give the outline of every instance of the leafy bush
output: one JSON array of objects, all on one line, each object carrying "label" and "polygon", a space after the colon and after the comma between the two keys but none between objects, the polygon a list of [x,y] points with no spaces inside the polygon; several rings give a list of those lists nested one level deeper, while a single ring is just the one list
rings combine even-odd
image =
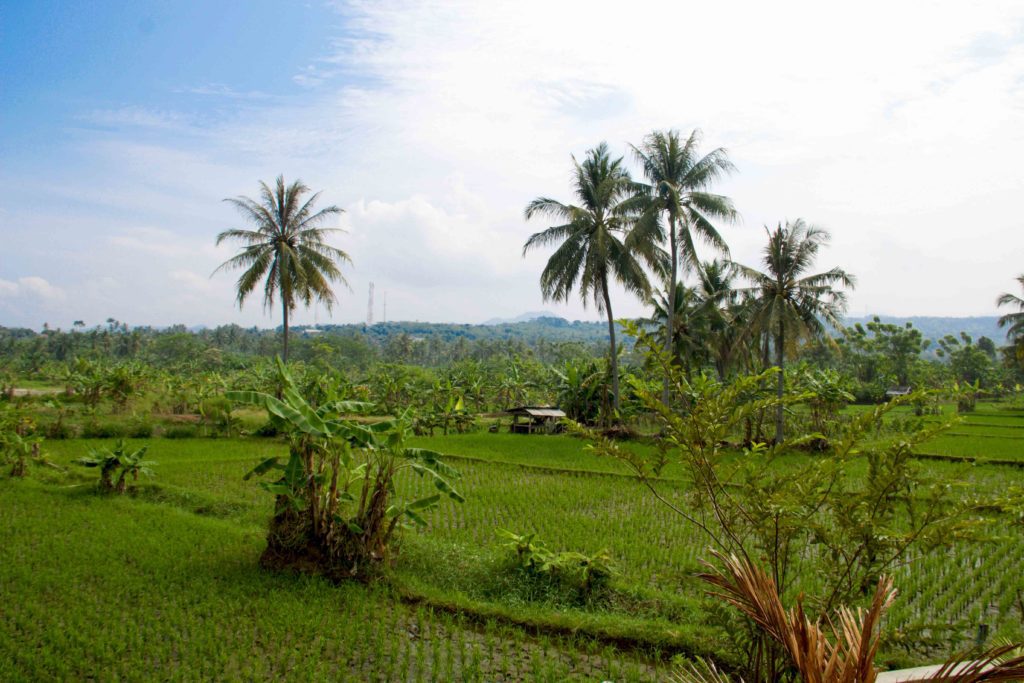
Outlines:
[{"label": "leafy bush", "polygon": [[81,434],[82,438],[102,439],[109,438],[122,438],[128,435],[128,431],[124,424],[111,422],[105,423],[101,423],[94,420],[90,420],[83,425]]},{"label": "leafy bush", "polygon": [[126,435],[131,438],[152,438],[154,431],[154,425],[149,421],[142,418],[135,418],[126,426]]},{"label": "leafy bush", "polygon": [[284,433],[280,425],[272,419],[271,418],[252,433],[254,436],[267,438],[271,438],[280,436]]},{"label": "leafy bush", "polygon": [[228,399],[222,396],[215,396],[204,400],[200,403],[199,410],[203,423],[212,434],[230,437],[238,425],[238,419],[232,415],[232,404]]},{"label": "leafy bush", "polygon": [[[268,413],[280,419],[288,434],[290,446],[288,458],[272,457],[257,465],[245,478],[276,472],[280,477],[260,485],[275,496],[275,511],[268,534],[268,546],[260,560],[264,567],[321,573],[335,579],[370,576],[378,564],[387,560],[396,531],[406,521],[425,527],[423,513],[437,506],[442,496],[461,502],[462,498],[448,482],[459,474],[442,462],[438,453],[405,445],[410,429],[407,419],[393,419],[367,425],[342,418],[367,406],[349,401],[332,400],[327,394],[315,409],[301,394],[286,367],[278,360],[281,398],[254,391],[236,391],[225,394],[230,400],[264,407]],[[404,468],[431,479],[438,493],[410,501],[397,500],[395,478]]]},{"label": "leafy bush", "polygon": [[17,418],[12,411],[4,411],[0,416],[0,461],[11,466],[10,477],[25,477],[30,465],[41,465],[58,469],[62,469],[47,459],[41,452],[42,437],[29,433],[24,427],[25,423]]},{"label": "leafy bush", "polygon": [[193,425],[174,425],[165,429],[163,434],[164,438],[173,439],[177,439],[196,438],[198,435],[198,428]]},{"label": "leafy bush", "polygon": [[507,540],[506,546],[513,550],[515,568],[536,579],[556,582],[575,591],[580,601],[589,602],[605,590],[616,572],[607,549],[590,555],[569,551],[556,552],[548,549],[534,534],[520,535],[500,528],[497,533]]},{"label": "leafy bush", "polygon": [[[894,433],[885,426],[892,410],[920,399],[920,393],[895,399],[837,424],[827,457],[811,459],[793,468],[782,458],[820,435],[811,432],[776,444],[753,443],[735,463],[724,457],[725,447],[751,417],[807,400],[807,394],[765,397],[762,388],[771,384],[776,369],[723,382],[702,374],[691,378],[668,363],[660,363],[667,368],[674,392],[687,398],[686,412],[662,404],[660,393],[636,382],[633,390],[646,407],[658,415],[665,439],[656,453],[634,452],[591,434],[594,450],[624,462],[654,497],[702,531],[716,548],[745,560],[756,558],[768,571],[783,596],[804,594],[811,619],[823,619],[840,604],[854,604],[869,597],[880,576],[907,560],[911,553],[943,548],[956,538],[977,539],[984,523],[979,502],[954,497],[954,480],[929,476],[914,458],[914,449],[948,427],[950,423],[913,420],[906,432]],[[739,644],[752,666],[748,672],[753,680],[774,680],[786,665],[784,653],[748,622],[744,625],[748,638]],[[681,466],[685,483],[683,503],[668,498],[658,477],[671,461]]]},{"label": "leafy bush", "polygon": [[62,421],[56,421],[49,424],[44,428],[44,432],[47,439],[56,440],[62,440],[75,438],[76,434],[76,430],[73,426]]},{"label": "leafy bush", "polygon": [[136,482],[140,474],[148,476],[154,475],[151,469],[155,462],[142,460],[148,448],[144,447],[130,451],[123,439],[119,439],[113,449],[106,448],[90,450],[89,455],[76,459],[74,463],[87,467],[99,468],[100,472],[99,488],[102,492],[124,493],[127,487],[127,479],[130,475]]}]

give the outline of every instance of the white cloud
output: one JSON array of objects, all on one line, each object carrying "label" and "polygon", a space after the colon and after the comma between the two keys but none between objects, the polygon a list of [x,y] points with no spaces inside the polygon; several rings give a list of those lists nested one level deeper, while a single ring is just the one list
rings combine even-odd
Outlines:
[{"label": "white cloud", "polygon": [[[204,277],[232,252],[212,247],[216,232],[239,222],[221,197],[255,193],[257,179],[302,177],[329,202],[345,207],[344,233],[333,240],[355,260],[335,321],[365,317],[366,285],[388,291],[389,317],[472,321],[547,307],[569,317],[595,317],[592,307],[542,305],[536,281],[546,254],[520,255],[523,240],[544,225],[522,221],[525,202],[541,194],[569,200],[569,157],[605,139],[621,154],[653,128],[704,128],[707,147],[726,145],[741,172],[721,185],[744,215],[742,225],[723,229],[737,259],[754,264],[764,238],[760,225],[800,216],[831,229],[834,239],[819,265],[840,264],[860,277],[851,308],[909,314],[990,314],[994,299],[1021,270],[1019,199],[1024,193],[1018,160],[1024,156],[1024,9],[1019,2],[826,3],[635,3],[467,2],[340,2],[346,32],[315,63],[298,65],[295,79],[308,87],[298,96],[237,92],[228,84],[202,85],[176,112],[129,103],[91,112],[109,130],[79,132],[67,168],[3,174],[11,195],[38,199],[0,207],[5,224],[19,231],[13,255],[31,259],[31,273],[61,267],[69,313],[86,296],[96,314],[153,323],[274,322],[253,305],[231,309],[233,276]],[[111,274],[126,285],[101,296],[89,282]],[[642,304],[620,293],[613,302],[622,315],[639,315]],[[235,108],[189,109],[215,95],[238,104]],[[49,244],[74,244],[69,255],[43,254]],[[1,270],[0,297],[19,284]]]},{"label": "white cloud", "polygon": [[6,300],[14,305],[49,304],[66,300],[66,294],[63,289],[52,284],[42,277],[36,276],[23,276],[14,281],[0,279],[0,299]]}]

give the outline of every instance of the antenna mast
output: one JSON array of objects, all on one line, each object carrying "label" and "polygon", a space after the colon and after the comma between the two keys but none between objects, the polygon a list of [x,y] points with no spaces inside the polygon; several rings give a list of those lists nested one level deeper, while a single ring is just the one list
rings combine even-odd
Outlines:
[{"label": "antenna mast", "polygon": [[387,299],[386,294],[386,289],[383,293],[383,321],[381,322],[387,323],[386,308]]},{"label": "antenna mast", "polygon": [[370,281],[369,286],[369,293],[368,302],[367,319],[366,326],[373,326],[374,289],[374,283]]}]

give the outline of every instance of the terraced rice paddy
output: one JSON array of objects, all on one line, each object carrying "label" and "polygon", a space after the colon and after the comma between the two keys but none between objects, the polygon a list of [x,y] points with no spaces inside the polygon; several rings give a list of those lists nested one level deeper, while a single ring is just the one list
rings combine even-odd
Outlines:
[{"label": "terraced rice paddy", "polygon": [[[597,457],[572,438],[478,433],[417,439],[419,443],[452,454],[466,502],[432,512],[428,529],[407,535],[387,587],[333,586],[323,581],[264,573],[256,567],[272,498],[241,476],[252,464],[285,448],[279,441],[258,439],[153,439],[148,443],[159,476],[132,497],[108,500],[94,495],[83,472],[35,474],[31,481],[0,481],[0,596],[0,679],[75,679],[132,680],[157,672],[167,680],[348,678],[362,680],[651,680],[664,676],[671,651],[715,651],[716,628],[702,624],[701,585],[692,577],[708,541],[643,491],[618,462]],[[966,643],[983,623],[994,637],[1024,636],[1024,524],[1007,517],[994,544],[962,545],[917,557],[895,577],[901,595],[889,618],[889,627],[919,634],[953,631]],[[506,552],[496,534],[497,528],[538,533],[552,548],[590,552],[608,548],[619,570],[617,599],[589,607],[562,604],[546,595],[532,601],[501,575]],[[1024,460],[1024,416],[986,405],[950,432],[921,448],[929,453],[977,458],[977,463],[922,460],[936,474],[955,474],[970,490],[989,491],[1024,484],[1024,469],[981,460]],[[80,439],[47,443],[52,458],[64,465],[99,442]],[[670,469],[661,489],[669,499],[680,499],[683,490]],[[405,477],[401,487],[424,487],[418,478]]]}]

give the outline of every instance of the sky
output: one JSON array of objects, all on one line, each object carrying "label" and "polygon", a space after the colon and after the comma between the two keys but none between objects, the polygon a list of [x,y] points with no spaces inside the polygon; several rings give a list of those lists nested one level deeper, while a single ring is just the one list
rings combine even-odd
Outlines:
[{"label": "sky", "polygon": [[[366,320],[368,285],[375,282],[375,319],[401,320],[475,322],[543,310],[572,319],[600,319],[593,304],[543,302],[537,279],[549,252],[521,253],[525,239],[548,224],[522,218],[526,202],[540,195],[571,201],[571,158],[604,141],[637,172],[628,148],[654,129],[702,130],[705,151],[724,146],[738,171],[715,188],[734,199],[742,220],[720,228],[736,261],[758,266],[767,226],[798,217],[829,230],[833,241],[818,257],[821,271],[839,265],[857,277],[849,314],[993,316],[997,294],[1013,290],[1024,265],[1024,3],[1014,2],[617,2],[293,2],[261,0],[89,2],[0,1],[0,326],[68,327],[77,319],[91,326],[112,318],[134,325],[278,325],[279,309],[267,312],[256,297],[237,307],[232,273],[210,274],[234,252],[231,244],[214,245],[218,231],[246,225],[224,197],[257,195],[260,181],[300,179],[321,193],[320,204],[344,208],[331,242],[353,258],[332,313],[320,307],[295,313],[297,323],[346,323]],[[641,316],[643,303],[619,290],[611,298],[615,316]]]}]

